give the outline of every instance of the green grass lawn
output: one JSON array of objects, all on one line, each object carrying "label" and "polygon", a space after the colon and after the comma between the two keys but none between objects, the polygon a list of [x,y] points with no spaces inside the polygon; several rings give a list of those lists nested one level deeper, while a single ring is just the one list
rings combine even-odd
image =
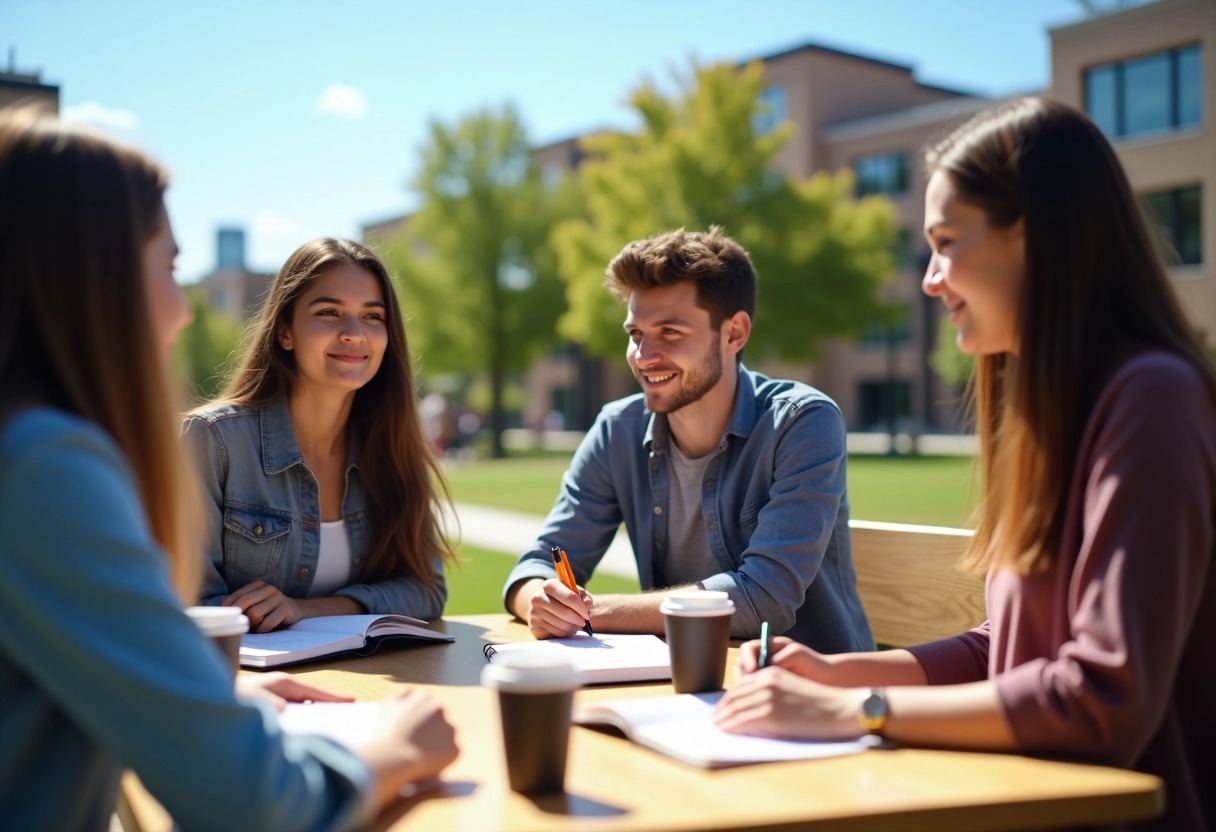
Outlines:
[{"label": "green grass lawn", "polygon": [[[501,594],[504,582],[517,557],[466,545],[459,552],[461,562],[446,569],[449,597],[444,615],[455,615],[503,612]],[[636,593],[639,589],[638,581],[605,574],[597,574],[591,578],[586,587],[589,593]]]},{"label": "green grass lawn", "polygon": [[[971,468],[971,458],[943,457],[906,457],[896,458],[856,455],[849,458],[849,490],[853,519],[949,526],[964,526],[970,511],[968,496]],[[446,469],[455,500],[542,515],[550,509],[570,458],[564,455],[521,457],[454,464]],[[501,612],[500,593],[516,557],[466,545],[460,551],[461,563],[447,569],[449,600],[445,613],[451,615]],[[638,592],[638,581],[604,574],[594,575],[587,587],[591,593]]]},{"label": "green grass lawn", "polygon": [[[853,519],[949,526],[964,526],[970,513],[968,494],[972,459],[963,457],[891,457],[856,455],[849,458],[848,486]],[[454,498],[459,501],[543,515],[548,512],[559,490],[561,477],[569,462],[568,456],[513,458],[453,464],[447,471]]]}]

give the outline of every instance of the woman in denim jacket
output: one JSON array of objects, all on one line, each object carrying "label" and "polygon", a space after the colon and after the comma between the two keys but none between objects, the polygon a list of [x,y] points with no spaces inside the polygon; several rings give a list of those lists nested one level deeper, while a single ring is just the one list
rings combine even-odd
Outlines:
[{"label": "woman in denim jacket", "polygon": [[321,237],[292,253],[271,285],[246,354],[219,399],[189,414],[182,429],[208,493],[208,567],[201,595],[203,603],[240,606],[257,632],[266,632],[311,616],[393,612],[430,620],[441,616],[446,599],[443,563],[454,556],[444,536],[438,498],[447,488],[423,433],[402,316],[387,270],[375,253],[355,242]]}]

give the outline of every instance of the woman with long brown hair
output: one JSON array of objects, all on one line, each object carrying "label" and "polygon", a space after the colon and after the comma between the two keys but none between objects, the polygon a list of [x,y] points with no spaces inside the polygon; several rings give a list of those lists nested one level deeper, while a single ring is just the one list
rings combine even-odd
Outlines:
[{"label": "woman with long brown hair", "polygon": [[1085,116],[1059,102],[1025,99],[982,113],[929,152],[925,228],[933,253],[923,291],[944,301],[961,350],[977,357],[972,393],[980,443],[982,498],[966,566],[987,575],[988,622],[967,634],[906,650],[825,656],[783,639],[776,640],[772,669],[757,669],[757,643],[741,650],[741,679],[720,705],[716,718],[725,730],[805,737],[846,737],[870,731],[901,743],[1072,756],[1151,772],[1166,779],[1168,799],[1163,829],[1206,829],[1216,826],[1216,723],[1210,710],[1216,685],[1216,528],[1216,373],[1182,313],[1123,170],[1110,144]]},{"label": "woman with long brown hair", "polygon": [[441,616],[446,599],[444,563],[453,553],[444,536],[438,496],[447,488],[422,429],[402,314],[386,267],[371,250],[353,241],[323,238],[306,243],[290,256],[274,280],[251,333],[247,351],[219,399],[190,413],[183,428],[209,495],[208,567],[201,595],[204,602],[240,606],[259,633],[313,616],[391,612],[429,619]]},{"label": "woman with long brown hair", "polygon": [[[396,800],[404,783],[431,777],[455,758],[454,733],[436,705],[419,692],[388,699],[375,740],[354,753],[316,737],[284,737],[268,704],[238,700],[228,662],[182,611],[196,596],[201,567],[187,524],[197,497],[178,447],[166,372],[169,348],[190,314],[172,273],[177,249],[162,198],[168,180],[162,168],[137,151],[30,110],[0,115],[0,540],[0,816],[6,829],[104,830],[114,809],[121,770],[131,768],[183,829],[313,830],[361,828],[376,810]],[[337,698],[281,673],[238,680],[242,695],[325,700]]]}]

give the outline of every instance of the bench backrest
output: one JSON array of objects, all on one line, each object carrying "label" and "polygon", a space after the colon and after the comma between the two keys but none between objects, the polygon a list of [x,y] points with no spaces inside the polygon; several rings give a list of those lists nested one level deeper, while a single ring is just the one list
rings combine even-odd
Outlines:
[{"label": "bench backrest", "polygon": [[857,573],[859,593],[877,644],[899,647],[923,643],[958,634],[978,625],[986,619],[983,579],[963,572],[957,566],[972,536],[970,530],[872,522],[855,520],[850,522],[854,563]]}]

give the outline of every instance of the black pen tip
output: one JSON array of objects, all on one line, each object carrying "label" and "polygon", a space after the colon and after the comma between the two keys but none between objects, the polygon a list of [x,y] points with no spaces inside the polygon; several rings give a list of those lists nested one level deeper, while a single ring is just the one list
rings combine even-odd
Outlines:
[{"label": "black pen tip", "polygon": [[583,629],[587,634],[589,636],[594,636],[594,634],[589,620],[585,621]]}]

